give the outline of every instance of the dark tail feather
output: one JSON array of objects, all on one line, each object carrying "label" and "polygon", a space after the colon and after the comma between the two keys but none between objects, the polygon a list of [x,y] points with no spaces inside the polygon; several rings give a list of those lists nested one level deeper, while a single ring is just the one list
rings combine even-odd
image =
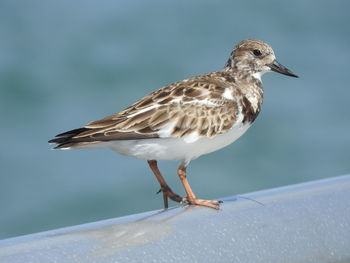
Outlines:
[{"label": "dark tail feather", "polygon": [[54,139],[49,140],[48,142],[58,144],[52,149],[74,148],[78,148],[100,143],[103,142],[117,140],[135,140],[155,138],[159,138],[158,134],[142,134],[134,132],[127,132],[111,131],[107,133],[105,132],[106,128],[87,128],[83,127],[65,132],[57,135]]},{"label": "dark tail feather", "polygon": [[85,128],[79,128],[75,129],[59,134],[54,137],[57,137],[70,136],[70,135],[74,136],[91,129]]},{"label": "dark tail feather", "polygon": [[71,147],[78,146],[79,143],[84,141],[85,142],[89,141],[89,139],[87,138],[72,138],[83,132],[90,130],[91,129],[85,128],[80,128],[72,130],[56,135],[55,138],[48,141],[50,143],[54,143],[59,144],[52,149],[56,149],[67,148]]}]

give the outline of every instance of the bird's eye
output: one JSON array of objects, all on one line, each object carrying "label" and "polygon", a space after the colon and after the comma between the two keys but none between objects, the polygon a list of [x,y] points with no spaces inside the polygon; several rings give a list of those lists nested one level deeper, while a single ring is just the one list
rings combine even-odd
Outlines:
[{"label": "bird's eye", "polygon": [[262,55],[261,51],[257,49],[254,49],[253,52],[254,55],[258,57]]}]

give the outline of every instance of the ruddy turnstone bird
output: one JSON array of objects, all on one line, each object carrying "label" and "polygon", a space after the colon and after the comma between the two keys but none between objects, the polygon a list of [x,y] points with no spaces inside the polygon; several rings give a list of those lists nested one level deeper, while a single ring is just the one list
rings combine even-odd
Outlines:
[{"label": "ruddy turnstone bird", "polygon": [[[183,202],[193,205],[205,206],[218,209],[219,201],[197,199],[188,182],[186,174],[186,168],[190,162],[200,156],[220,149],[232,143],[245,133],[259,114],[263,99],[263,91],[261,77],[264,73],[272,71],[293,77],[298,77],[288,69],[276,61],[274,52],[269,45],[259,40],[249,39],[240,42],[233,50],[223,70],[216,71],[182,80],[161,88],[146,96],[127,108],[117,113],[99,120],[91,122],[83,127],[59,134],[48,142],[59,144],[53,149],[92,148],[109,148],[121,154],[147,160],[150,167],[159,182],[163,195],[165,208],[168,208],[168,198],[178,202]],[[177,172],[186,192],[186,197],[182,197],[172,191],[164,179],[157,165],[157,160],[175,160],[180,162]]]}]

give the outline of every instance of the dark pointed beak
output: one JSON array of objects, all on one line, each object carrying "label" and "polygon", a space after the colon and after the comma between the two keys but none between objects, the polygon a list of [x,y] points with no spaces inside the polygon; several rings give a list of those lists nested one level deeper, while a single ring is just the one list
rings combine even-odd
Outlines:
[{"label": "dark pointed beak", "polygon": [[288,69],[275,60],[274,59],[273,63],[266,65],[271,68],[271,70],[285,75],[298,78],[298,76],[293,73]]}]

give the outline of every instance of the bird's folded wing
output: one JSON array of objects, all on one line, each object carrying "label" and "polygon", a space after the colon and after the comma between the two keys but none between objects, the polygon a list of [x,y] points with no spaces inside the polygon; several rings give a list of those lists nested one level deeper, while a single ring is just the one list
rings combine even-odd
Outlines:
[{"label": "bird's folded wing", "polygon": [[238,107],[236,102],[223,97],[224,89],[218,85],[199,80],[196,81],[175,83],[154,92],[140,100],[123,111],[100,120],[94,121],[81,128],[66,132],[58,135],[51,142],[60,144],[58,148],[68,144],[72,145],[76,142],[90,142],[118,140],[130,140],[156,138],[169,138],[184,137],[191,134],[211,137],[224,132],[231,128],[237,118]]}]

